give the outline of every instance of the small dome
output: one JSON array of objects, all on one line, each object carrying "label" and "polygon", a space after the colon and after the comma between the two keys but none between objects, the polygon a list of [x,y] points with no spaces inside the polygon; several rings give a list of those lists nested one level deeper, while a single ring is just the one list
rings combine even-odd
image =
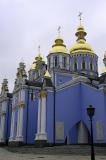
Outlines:
[{"label": "small dome", "polygon": [[43,61],[43,58],[40,52],[40,46],[38,46],[38,53],[33,62],[31,66],[30,70],[35,70],[39,64]]},{"label": "small dome", "polygon": [[55,43],[52,47],[49,53],[68,53],[68,51],[65,44],[64,43],[63,39],[60,37],[60,36],[59,34],[55,40]]},{"label": "small dome", "polygon": [[47,78],[51,78],[51,76],[48,70],[45,72],[45,73],[44,77]]},{"label": "small dome", "polygon": [[77,28],[77,32],[75,34],[77,37],[76,43],[71,47],[70,52],[72,54],[77,53],[81,54],[82,53],[88,53],[93,54],[94,52],[92,48],[86,41],[85,37],[87,34],[85,31],[83,26],[81,25]]}]

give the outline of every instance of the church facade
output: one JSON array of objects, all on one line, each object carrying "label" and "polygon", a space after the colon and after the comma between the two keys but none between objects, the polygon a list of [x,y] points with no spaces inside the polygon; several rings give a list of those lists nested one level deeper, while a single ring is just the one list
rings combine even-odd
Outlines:
[{"label": "church facade", "polygon": [[[13,92],[9,93],[8,87],[8,83],[7,78],[3,80],[0,97],[0,144],[18,145],[23,144],[34,144],[38,145],[55,144],[88,144],[90,141],[90,125],[89,118],[87,114],[87,109],[90,104],[95,108],[95,113],[93,119],[93,131],[94,143],[105,144],[106,142],[106,71],[105,66],[103,72],[100,77],[98,74],[98,56],[94,52],[92,48],[86,41],[85,37],[87,33],[85,32],[84,27],[80,24],[75,34],[77,38],[75,43],[70,50],[67,49],[65,44],[59,33],[47,57],[47,65],[41,55],[40,50],[33,63],[27,75],[24,62],[20,62],[16,75]],[[106,55],[105,53],[103,61],[106,67]]]}]

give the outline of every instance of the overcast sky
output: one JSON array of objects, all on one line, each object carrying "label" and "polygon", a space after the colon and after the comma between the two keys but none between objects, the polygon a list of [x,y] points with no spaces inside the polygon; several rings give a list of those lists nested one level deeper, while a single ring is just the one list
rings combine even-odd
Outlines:
[{"label": "overcast sky", "polygon": [[79,23],[78,15],[79,11],[83,12],[83,17],[82,15],[83,22],[82,22],[87,32],[87,40],[91,45],[96,53],[99,57],[99,74],[101,71],[103,66],[102,61],[104,53],[106,49],[106,0],[0,0],[0,83],[2,83],[3,78],[7,78],[9,82],[9,87],[11,92],[13,90],[14,80],[16,76],[16,70],[20,61],[23,59],[26,65],[27,72],[28,71],[37,53],[38,47],[40,44],[41,48],[41,52],[46,58],[57,34],[57,30],[58,26],[61,26],[61,34],[68,49],[72,46],[76,39],[75,35],[76,29]]}]

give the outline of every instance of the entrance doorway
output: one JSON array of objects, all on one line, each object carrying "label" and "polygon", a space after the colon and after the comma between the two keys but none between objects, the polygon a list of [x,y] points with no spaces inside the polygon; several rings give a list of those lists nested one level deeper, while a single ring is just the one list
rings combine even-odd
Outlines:
[{"label": "entrance doorway", "polygon": [[86,126],[83,121],[80,121],[77,123],[70,129],[69,134],[69,141],[68,139],[69,143],[70,144],[88,144],[89,142],[90,136],[88,128]]}]

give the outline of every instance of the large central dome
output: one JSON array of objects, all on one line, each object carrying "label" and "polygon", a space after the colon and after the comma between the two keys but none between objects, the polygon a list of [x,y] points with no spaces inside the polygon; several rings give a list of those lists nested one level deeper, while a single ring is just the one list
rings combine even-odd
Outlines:
[{"label": "large central dome", "polygon": [[93,54],[94,52],[92,48],[86,41],[85,37],[87,33],[84,31],[84,27],[81,25],[77,28],[77,31],[75,35],[78,37],[75,44],[71,47],[70,52],[71,54],[78,53],[80,54],[87,53]]}]

